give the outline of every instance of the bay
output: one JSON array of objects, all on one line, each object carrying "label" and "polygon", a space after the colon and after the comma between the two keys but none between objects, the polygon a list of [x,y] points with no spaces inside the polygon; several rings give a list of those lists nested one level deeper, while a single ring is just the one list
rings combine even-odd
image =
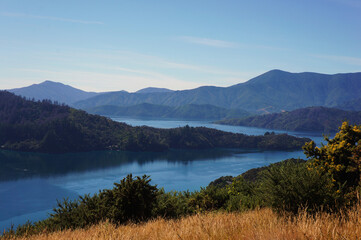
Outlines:
[{"label": "bay", "polygon": [[[113,121],[124,122],[133,126],[149,126],[157,128],[172,128],[181,127],[187,125],[193,127],[207,127],[229,132],[246,134],[247,135],[262,135],[267,132],[274,132],[278,134],[286,133],[293,136],[311,138],[319,146],[323,139],[323,132],[304,132],[290,131],[270,129],[258,128],[254,127],[236,126],[215,124],[215,123],[204,121],[197,121],[175,120],[170,119],[168,120],[161,120],[148,118],[136,119],[138,118],[115,117],[110,117]],[[332,136],[336,133],[326,133],[326,135]]]},{"label": "bay", "polygon": [[[102,189],[112,188],[114,182],[118,182],[129,173],[137,176],[146,174],[151,176],[152,183],[162,187],[167,191],[197,190],[208,185],[212,181],[219,177],[229,175],[236,176],[252,168],[263,166],[289,158],[304,158],[303,151],[260,151],[245,149],[214,149],[210,150],[172,150],[160,153],[150,152],[143,152],[139,153],[116,151],[106,151],[79,153],[57,154],[26,153],[0,150],[0,231],[13,225],[24,224],[27,220],[34,221],[46,218],[58,201],[64,198],[75,199],[80,195],[93,194]],[[199,121],[160,120],[148,119],[113,118],[113,120],[125,122],[133,126],[140,126],[144,125],[163,128],[181,127],[187,125],[196,127],[201,126],[215,128],[220,130],[251,135],[262,135],[266,132],[287,133],[296,136],[309,137],[319,144],[322,139],[322,133],[288,132],[284,131],[245,127],[218,125],[212,123]]]}]

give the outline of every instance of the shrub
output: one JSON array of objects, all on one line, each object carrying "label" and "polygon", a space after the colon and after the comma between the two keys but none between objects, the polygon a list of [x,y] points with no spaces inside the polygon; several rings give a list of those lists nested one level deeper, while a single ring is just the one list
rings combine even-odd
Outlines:
[{"label": "shrub", "polygon": [[240,175],[234,179],[231,185],[227,186],[227,192],[229,196],[229,200],[227,201],[226,208],[229,211],[241,211],[250,209],[254,209],[255,207],[260,205],[259,197],[257,195],[257,190],[256,188],[257,184],[249,181],[245,180],[243,176]]},{"label": "shrub", "polygon": [[201,188],[200,192],[196,191],[191,195],[190,203],[189,201],[190,206],[198,210],[196,211],[201,212],[213,210],[217,210],[225,207],[225,205],[229,198],[229,196],[227,193],[227,189],[225,188],[218,188],[214,186],[209,186],[205,188]]},{"label": "shrub", "polygon": [[284,210],[296,213],[301,208],[307,207],[310,211],[312,211],[324,208],[334,207],[335,200],[340,196],[332,191],[332,181],[329,175],[321,175],[316,171],[308,170],[305,163],[296,163],[289,161],[282,164],[272,165],[261,173],[262,175],[259,188],[258,190],[265,204],[279,210]]},{"label": "shrub", "polygon": [[151,185],[149,176],[138,177],[134,178],[130,174],[119,183],[115,183],[115,187],[110,190],[105,190],[91,196],[85,195],[76,200],[72,201],[66,198],[62,201],[58,201],[58,206],[52,210],[54,211],[48,219],[31,224],[29,223],[18,227],[16,231],[10,229],[13,234],[22,234],[25,232],[40,232],[44,230],[53,231],[67,229],[83,228],[90,225],[96,224],[104,220],[108,220],[116,224],[121,224],[129,221],[136,222],[146,220],[152,217],[159,192],[156,186]]},{"label": "shrub", "polygon": [[162,189],[161,188],[157,197],[157,204],[155,208],[154,209],[153,215],[165,218],[177,218],[194,213],[196,209],[192,208],[189,204],[190,198],[191,193],[187,191],[181,192],[174,191],[166,193],[163,188]]},{"label": "shrub", "polygon": [[149,219],[152,215],[153,209],[156,204],[156,199],[158,194],[158,190],[156,186],[150,185],[150,181],[149,176],[137,177],[134,180],[131,174],[130,174],[119,183],[115,183],[115,187],[111,190],[105,190],[100,193],[101,202],[107,210],[106,218],[113,222],[117,224],[122,223],[129,221],[137,222]]}]

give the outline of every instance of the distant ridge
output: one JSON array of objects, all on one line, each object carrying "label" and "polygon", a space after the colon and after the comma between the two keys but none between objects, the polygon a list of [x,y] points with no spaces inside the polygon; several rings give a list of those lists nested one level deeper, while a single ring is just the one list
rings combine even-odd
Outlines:
[{"label": "distant ridge", "polygon": [[308,131],[331,132],[336,132],[343,121],[349,121],[350,124],[361,124],[361,112],[346,111],[334,108],[318,107],[309,107],[287,112],[277,113],[255,116],[239,119],[231,119],[218,121],[219,124],[243,126],[257,127],[273,129],[277,129],[295,131]]},{"label": "distant ridge", "polygon": [[61,103],[64,103],[70,105],[75,102],[89,98],[98,95],[99,93],[92,92],[88,92],[57,82],[47,80],[39,84],[34,84],[27,87],[17,88],[8,90],[8,91],[20,96],[22,96],[31,99],[40,100],[47,99]]},{"label": "distant ridge", "polygon": [[137,93],[126,93],[122,92],[112,93],[108,93],[77,102],[74,106],[85,109],[103,105],[124,106],[130,106],[145,103],[175,107],[190,104],[208,104],[223,108],[242,109],[252,112],[261,109],[266,109],[272,112],[278,112],[282,110],[292,110],[305,107],[314,106],[318,106],[335,107],[345,102],[361,97],[361,73],[346,73],[333,75],[307,72],[301,73],[292,73],[279,70],[272,70],[243,83],[238,84],[228,87],[218,87],[208,86],[200,87],[195,89],[169,92]]},{"label": "distant ridge", "polygon": [[136,105],[123,107],[119,106],[115,106],[109,105],[99,106],[88,109],[84,109],[89,113],[102,115],[107,116],[118,116],[135,117],[162,118],[173,119],[196,120],[218,120],[226,118],[244,117],[252,115],[246,111],[239,109],[227,109],[218,107],[211,105],[205,105],[189,104],[177,107],[173,107],[146,103],[142,103]]}]

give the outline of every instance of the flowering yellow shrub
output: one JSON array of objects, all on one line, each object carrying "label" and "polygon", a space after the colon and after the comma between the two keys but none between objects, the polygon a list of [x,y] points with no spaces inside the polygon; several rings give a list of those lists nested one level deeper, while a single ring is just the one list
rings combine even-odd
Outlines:
[{"label": "flowering yellow shrub", "polygon": [[305,153],[308,158],[312,158],[307,169],[312,170],[316,170],[321,174],[330,174],[337,190],[336,192],[345,194],[354,195],[356,188],[360,185],[361,169],[361,149],[360,145],[361,141],[361,126],[355,125],[351,125],[347,122],[343,122],[339,132],[335,136],[333,139],[325,137],[327,144],[320,147],[317,147],[313,141],[306,143],[303,148]]}]

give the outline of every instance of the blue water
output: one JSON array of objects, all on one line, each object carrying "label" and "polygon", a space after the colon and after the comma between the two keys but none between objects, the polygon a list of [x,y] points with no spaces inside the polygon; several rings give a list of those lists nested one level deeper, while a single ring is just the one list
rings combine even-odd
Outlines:
[{"label": "blue water", "polygon": [[[24,224],[27,220],[36,221],[46,218],[53,207],[56,207],[57,199],[61,200],[66,197],[73,199],[80,195],[97,193],[100,189],[112,188],[114,182],[118,182],[129,173],[136,175],[151,175],[152,183],[165,188],[166,191],[175,190],[196,190],[207,185],[218,177],[230,175],[235,176],[249,169],[263,166],[289,158],[304,158],[302,151],[287,152],[283,151],[260,151],[216,149],[212,150],[175,150],[159,153],[146,152],[140,153],[108,151],[51,155],[53,154],[25,153],[0,150],[0,231],[12,225]],[[192,126],[205,126],[227,131],[252,135],[259,135],[271,130],[255,128],[218,125],[210,123],[197,121],[176,121],[125,119],[114,118],[114,120],[123,121],[134,126],[148,125],[148,126],[168,128],[187,125]],[[287,132],[292,135],[312,138],[318,145],[322,138],[321,133]],[[274,131],[279,134],[286,131]]]},{"label": "blue water", "polygon": [[[287,133],[287,134],[299,137],[307,137],[312,139],[318,146],[322,142],[323,138],[323,132],[300,132],[280,130],[273,130],[261,128],[251,127],[237,126],[223,125],[215,124],[211,122],[203,121],[192,121],[170,120],[143,119],[130,118],[120,117],[112,117],[113,120],[126,123],[133,126],[149,126],[159,128],[170,128],[181,127],[187,125],[194,127],[198,127],[202,126],[216,129],[224,131],[237,133],[241,133],[249,135],[262,135],[266,132],[274,132],[279,134],[282,133]],[[333,136],[335,133],[330,133],[327,135]]]}]

